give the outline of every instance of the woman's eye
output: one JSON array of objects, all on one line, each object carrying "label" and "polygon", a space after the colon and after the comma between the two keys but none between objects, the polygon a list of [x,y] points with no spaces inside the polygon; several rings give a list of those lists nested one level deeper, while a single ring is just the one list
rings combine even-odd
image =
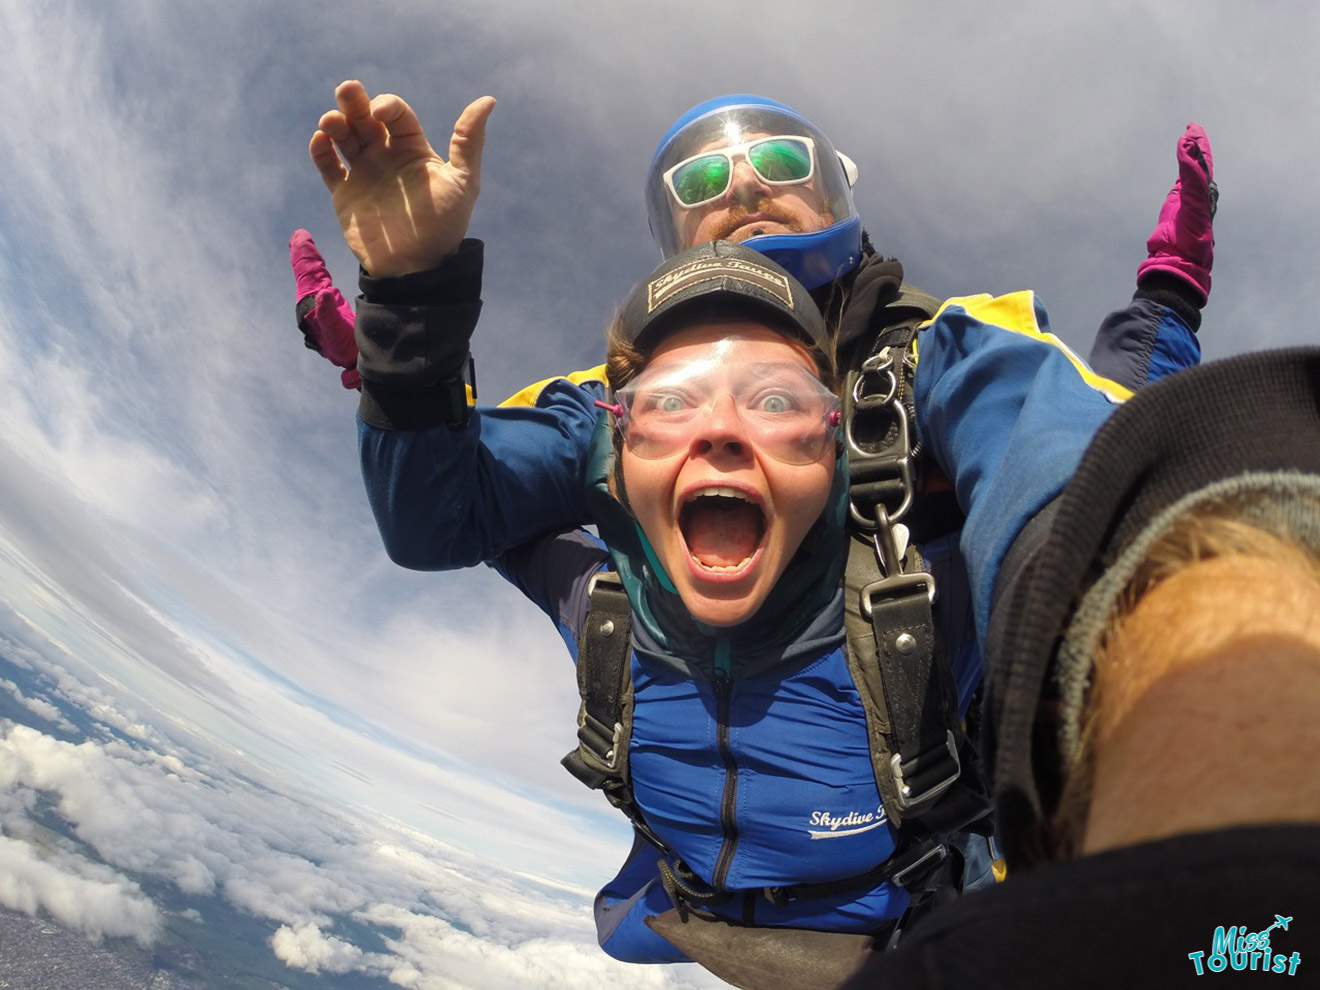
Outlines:
[{"label": "woman's eye", "polygon": [[789,412],[792,408],[792,404],[787,396],[774,394],[763,396],[758,405],[759,410],[768,413],[777,414]]},{"label": "woman's eye", "polygon": [[664,413],[675,413],[680,412],[687,408],[687,403],[679,393],[659,393],[652,395],[645,406],[654,411]]}]

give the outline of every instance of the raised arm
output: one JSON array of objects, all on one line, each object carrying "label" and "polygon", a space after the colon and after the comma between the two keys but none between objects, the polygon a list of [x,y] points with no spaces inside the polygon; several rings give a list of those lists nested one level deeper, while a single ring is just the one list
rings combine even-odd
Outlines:
[{"label": "raised arm", "polygon": [[1214,243],[1212,226],[1218,202],[1218,188],[1214,180],[1213,158],[1208,135],[1197,123],[1190,123],[1176,145],[1178,176],[1163,203],[1156,226],[1147,240],[1148,255],[1137,268],[1137,288],[1130,305],[1109,315],[1098,330],[1088,361],[1096,371],[1134,390],[1174,372],[1200,363],[1200,346],[1196,334],[1210,293]]},{"label": "raised arm", "polygon": [[951,481],[967,519],[960,542],[970,577],[978,635],[985,635],[994,580],[1006,553],[1028,521],[1063,489],[1096,429],[1131,392],[1094,372],[1050,331],[1047,314],[1030,291],[999,297],[980,296],[951,299],[918,337],[919,358],[913,383],[919,438]]}]

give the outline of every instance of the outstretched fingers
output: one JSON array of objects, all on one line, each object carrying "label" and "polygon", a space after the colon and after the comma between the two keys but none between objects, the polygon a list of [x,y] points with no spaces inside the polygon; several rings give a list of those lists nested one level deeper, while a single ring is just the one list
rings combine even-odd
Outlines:
[{"label": "outstretched fingers", "polygon": [[423,128],[415,112],[405,100],[394,94],[381,94],[371,101],[369,111],[374,121],[393,148],[406,150],[411,153],[437,157],[426,138]]},{"label": "outstretched fingers", "polygon": [[385,129],[372,115],[372,103],[363,85],[358,80],[348,80],[339,84],[335,91],[337,105],[349,132],[339,149],[351,163],[353,157],[374,145],[383,143],[387,137]]}]

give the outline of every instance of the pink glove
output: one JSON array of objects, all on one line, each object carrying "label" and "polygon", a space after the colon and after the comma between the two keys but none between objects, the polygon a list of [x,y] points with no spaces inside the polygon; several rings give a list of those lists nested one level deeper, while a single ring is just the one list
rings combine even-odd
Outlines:
[{"label": "pink glove", "polygon": [[295,275],[298,325],[304,335],[306,347],[316,351],[334,364],[345,369],[341,375],[343,386],[348,389],[358,389],[362,383],[356,368],[358,352],[354,337],[355,314],[352,307],[333,284],[325,264],[308,231],[299,228],[292,235],[289,244],[290,260]]},{"label": "pink glove", "polygon": [[1208,136],[1198,124],[1190,123],[1178,143],[1179,176],[1161,209],[1158,222],[1147,242],[1149,256],[1137,269],[1138,286],[1149,272],[1162,271],[1179,278],[1198,291],[1204,304],[1210,292],[1213,249],[1212,221],[1217,207],[1218,190],[1213,178],[1213,160]]}]

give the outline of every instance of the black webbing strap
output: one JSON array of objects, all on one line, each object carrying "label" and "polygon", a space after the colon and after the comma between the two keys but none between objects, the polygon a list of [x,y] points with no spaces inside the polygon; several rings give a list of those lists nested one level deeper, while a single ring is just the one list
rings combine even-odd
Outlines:
[{"label": "black webbing strap", "polygon": [[626,719],[630,724],[630,712],[625,712],[625,704],[631,708],[631,679],[629,675],[630,631],[630,605],[618,574],[602,570],[593,576],[588,587],[589,605],[578,654],[577,675],[581,701],[578,732],[579,746],[561,761],[567,769],[590,787],[610,791],[612,781],[626,781],[627,741],[624,737]]},{"label": "black webbing strap", "polygon": [[910,402],[913,363],[908,359],[916,325],[886,329],[860,365],[849,374],[845,408],[845,432],[850,466],[850,543],[845,579],[845,617],[849,663],[865,707],[874,773],[887,812],[896,827],[927,833],[952,830],[986,814],[987,805],[979,787],[961,785],[963,737],[948,650],[938,639],[932,609],[936,594],[935,582],[916,548],[909,545],[907,528],[900,522],[912,505],[917,486]]},{"label": "black webbing strap", "polygon": [[589,605],[579,647],[577,674],[581,700],[578,734],[579,745],[562,759],[561,764],[586,786],[603,791],[610,803],[622,811],[644,839],[668,855],[673,855],[668,846],[650,829],[634,800],[628,766],[628,752],[632,723],[633,692],[630,665],[631,641],[631,607],[618,574],[602,570],[593,576],[588,586]]},{"label": "black webbing strap", "polygon": [[766,898],[780,907],[792,900],[826,897],[852,890],[870,889],[887,880],[915,895],[951,881],[941,875],[941,869],[950,859],[950,849],[943,843],[929,836],[923,840],[904,843],[887,859],[871,869],[860,874],[836,880],[762,888]]}]

